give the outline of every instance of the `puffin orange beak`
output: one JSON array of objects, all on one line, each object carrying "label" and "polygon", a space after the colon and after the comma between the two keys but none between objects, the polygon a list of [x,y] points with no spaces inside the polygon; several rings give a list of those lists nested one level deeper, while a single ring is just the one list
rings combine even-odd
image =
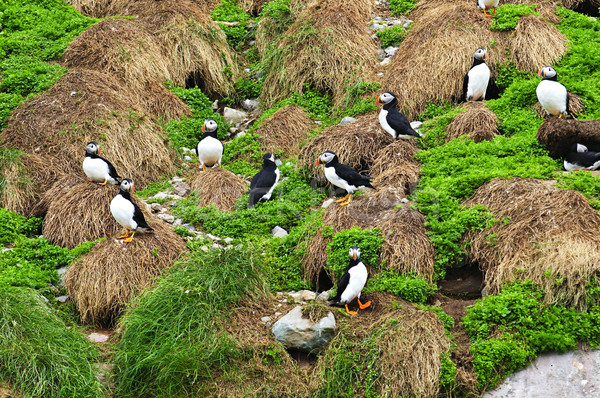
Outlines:
[{"label": "puffin orange beak", "polygon": [[315,165],[317,165],[317,167],[320,163],[321,162],[320,158],[316,158],[318,159],[316,160]]},{"label": "puffin orange beak", "polygon": [[539,69],[538,72],[538,76],[543,77],[542,74],[542,69]]},{"label": "puffin orange beak", "polygon": [[488,60],[489,58],[489,56],[487,52],[486,52],[485,56],[485,60]]},{"label": "puffin orange beak", "polygon": [[99,155],[100,153],[100,149],[97,149],[96,153]]},{"label": "puffin orange beak", "polygon": [[357,256],[354,252],[353,257],[353,258],[356,262],[357,259]]},{"label": "puffin orange beak", "polygon": [[375,105],[380,105],[379,98],[380,97],[377,98],[375,103],[377,104]]},{"label": "puffin orange beak", "polygon": [[201,132],[204,132],[205,130],[205,125],[203,125],[201,129]]}]

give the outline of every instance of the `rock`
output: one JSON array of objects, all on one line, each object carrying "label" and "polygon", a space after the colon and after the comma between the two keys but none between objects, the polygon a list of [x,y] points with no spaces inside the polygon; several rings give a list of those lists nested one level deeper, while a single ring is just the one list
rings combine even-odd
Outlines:
[{"label": "rock", "polygon": [[317,352],[324,348],[335,335],[336,325],[335,318],[331,312],[317,323],[313,322],[309,319],[302,317],[302,306],[297,306],[276,322],[272,328],[272,332],[277,340],[283,344],[287,349],[292,348],[308,353]]},{"label": "rock", "polygon": [[223,240],[225,244],[229,244],[229,243],[233,242],[234,239],[229,237],[224,238]]},{"label": "rock", "polygon": [[229,133],[232,134],[236,134],[239,130],[239,129],[235,127],[231,127],[229,130]]},{"label": "rock", "polygon": [[385,29],[385,26],[380,24],[374,23],[369,26],[369,29],[374,30],[380,30]]},{"label": "rock", "polygon": [[191,188],[190,187],[186,182],[180,181],[176,183],[174,187],[174,193],[179,196],[183,197],[187,195],[191,192]]},{"label": "rock", "polygon": [[217,236],[215,236],[211,234],[206,234],[207,237],[215,241],[221,241],[221,238]]},{"label": "rock", "polygon": [[183,159],[185,160],[183,161],[192,161],[192,157],[188,156],[190,155],[185,155]]},{"label": "rock", "polygon": [[272,230],[272,234],[274,237],[278,237],[279,238],[288,235],[288,232],[284,229],[278,226],[275,226]]},{"label": "rock", "polygon": [[100,333],[91,333],[91,334],[87,336],[88,340],[98,343],[102,343],[107,342],[110,336],[106,334]]},{"label": "rock", "polygon": [[385,66],[389,64],[390,64],[391,60],[390,58],[387,58],[385,59],[381,62],[380,63],[381,66]]},{"label": "rock", "polygon": [[255,40],[251,40],[250,42],[249,40],[249,44],[248,42],[249,46],[253,47],[251,46],[253,46],[257,43],[256,42]]},{"label": "rock", "polygon": [[376,22],[382,22],[383,20],[383,18],[381,17],[377,17],[373,18],[373,21]]},{"label": "rock", "polygon": [[322,205],[321,207],[323,208],[327,208],[328,207],[335,202],[335,199],[331,198],[325,200]]},{"label": "rock", "polygon": [[184,221],[180,218],[176,218],[174,221],[173,225],[176,226],[181,226],[183,222]]},{"label": "rock", "polygon": [[244,136],[245,134],[246,136],[246,132],[244,131],[242,131],[238,133],[235,137],[235,138],[239,138]]},{"label": "rock", "polygon": [[261,321],[267,323],[265,322],[269,322],[271,319],[271,317],[267,316],[265,316],[261,318]]},{"label": "rock", "polygon": [[172,214],[162,213],[158,215],[158,218],[170,224],[173,224],[175,219],[173,215]]},{"label": "rock", "polygon": [[151,199],[162,200],[167,200],[172,198],[172,195],[168,194],[164,192],[158,192],[158,193],[154,195]]},{"label": "rock", "polygon": [[172,183],[175,183],[184,181],[184,178],[178,177],[179,176],[174,176],[171,180]]},{"label": "rock", "polygon": [[194,226],[190,224],[185,223],[187,224],[182,224],[182,227],[187,229],[187,230],[191,232],[195,232],[196,231]]},{"label": "rock", "polygon": [[342,125],[350,124],[356,121],[358,119],[351,117],[347,116],[343,118],[342,118],[339,124]]},{"label": "rock", "polygon": [[[277,159],[276,158],[275,163],[278,167],[284,164],[283,163],[281,160],[281,159]],[[285,177],[281,180],[283,181],[286,177]]]},{"label": "rock", "polygon": [[388,58],[394,57],[395,54],[398,49],[398,47],[389,46],[384,50],[386,57],[390,57]]},{"label": "rock", "polygon": [[384,75],[384,73],[382,72],[378,72],[377,75],[379,77],[383,77]]},{"label": "rock", "polygon": [[411,127],[415,130],[420,129],[422,127],[423,123],[424,122],[418,121],[414,121],[410,123]]},{"label": "rock", "polygon": [[157,213],[162,211],[162,205],[158,203],[153,203],[149,205],[152,212]]},{"label": "rock", "polygon": [[57,270],[58,276],[62,278],[66,272],[67,270],[67,268],[63,266],[64,267],[62,267]]},{"label": "rock", "polygon": [[224,108],[224,112],[223,114],[225,122],[232,125],[236,125],[242,123],[247,117],[248,116],[246,112],[227,107]]},{"label": "rock", "polygon": [[244,99],[246,100],[242,101],[242,108],[247,111],[252,111],[259,108],[260,103],[258,99]]},{"label": "rock", "polygon": [[401,203],[407,203],[410,201],[406,198],[402,198],[401,201]]},{"label": "rock", "polygon": [[316,298],[316,293],[312,291],[306,290],[301,290],[301,291],[289,293],[288,297],[292,298],[296,303],[302,303],[300,302],[315,300]]},{"label": "rock", "polygon": [[324,291],[319,294],[316,299],[318,301],[327,301],[330,299],[330,295],[329,291]]},{"label": "rock", "polygon": [[61,296],[55,297],[56,300],[61,303],[65,303],[69,298],[69,296],[68,295],[65,295]]},{"label": "rock", "polygon": [[209,250],[209,249],[206,245],[202,245],[200,249],[205,252],[208,252]]},{"label": "rock", "polygon": [[377,58],[380,62],[381,61],[386,58],[386,53],[383,49],[379,49],[377,53]]},{"label": "rock", "polygon": [[218,100],[215,100],[212,105],[212,109],[213,111],[217,111],[218,109]]}]

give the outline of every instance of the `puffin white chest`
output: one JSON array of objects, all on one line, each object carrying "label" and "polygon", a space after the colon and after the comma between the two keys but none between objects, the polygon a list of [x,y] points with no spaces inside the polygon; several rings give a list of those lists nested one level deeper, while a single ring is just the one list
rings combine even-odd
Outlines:
[{"label": "puffin white chest", "polygon": [[220,162],[223,154],[223,145],[218,139],[209,136],[204,138],[198,143],[197,148],[197,152],[199,161],[203,164],[210,166]]},{"label": "puffin white chest", "polygon": [[479,0],[479,7],[484,9],[497,8],[499,3],[499,0]]},{"label": "puffin white chest", "polygon": [[345,180],[338,176],[336,172],[334,167],[324,167],[324,173],[328,181],[334,185],[340,188],[345,189],[349,193],[353,193],[357,188],[350,184]]},{"label": "puffin white chest", "polygon": [[567,113],[567,99],[568,97],[566,88],[560,83],[550,80],[542,80],[538,85],[536,89],[536,94],[539,101],[548,114],[556,116]]},{"label": "puffin white chest", "polygon": [[277,185],[279,181],[280,177],[280,172],[278,168],[276,168],[274,172],[276,176],[275,182],[274,183],[268,191],[263,197],[262,199],[265,200],[269,200],[271,197],[273,191]]},{"label": "puffin white chest", "polygon": [[381,109],[381,110],[379,114],[379,120],[380,124],[385,131],[391,134],[393,138],[396,138],[396,132],[389,124],[387,120],[388,112],[387,110]]},{"label": "puffin white chest", "polygon": [[484,99],[487,89],[488,84],[490,77],[490,71],[488,66],[484,62],[471,68],[468,73],[467,99],[477,100]]},{"label": "puffin white chest", "polygon": [[135,230],[137,228],[137,224],[133,218],[135,210],[133,203],[129,200],[124,197],[120,194],[117,194],[112,200],[110,205],[110,209],[113,216],[118,223],[122,226],[131,230]]},{"label": "puffin white chest", "polygon": [[103,182],[110,179],[108,164],[99,158],[94,158],[86,156],[83,162],[83,168],[84,172],[88,178],[95,182]]},{"label": "puffin white chest", "polygon": [[365,285],[367,280],[368,274],[367,270],[364,264],[361,262],[349,269],[350,279],[348,284],[341,295],[340,300],[343,303],[348,303],[354,299],[358,297],[359,299],[362,290]]}]

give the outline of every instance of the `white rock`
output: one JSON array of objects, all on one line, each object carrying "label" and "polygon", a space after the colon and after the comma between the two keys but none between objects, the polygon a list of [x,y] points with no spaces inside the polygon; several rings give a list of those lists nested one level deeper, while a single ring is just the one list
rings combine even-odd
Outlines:
[{"label": "white rock", "polygon": [[100,343],[107,342],[110,336],[106,334],[100,333],[91,333],[91,334],[87,336],[87,339],[93,342]]},{"label": "white rock", "polygon": [[383,18],[381,17],[377,17],[373,18],[373,21],[376,22],[382,22],[383,20]]},{"label": "white rock", "polygon": [[331,198],[330,198],[326,200],[325,200],[322,205],[321,207],[323,208],[327,208],[328,207],[332,204],[335,203],[335,199]]},{"label": "white rock", "polygon": [[68,295],[65,295],[61,296],[55,297],[56,300],[61,303],[65,303],[69,298],[69,296]]},{"label": "white rock", "polygon": [[382,72],[378,72],[377,75],[379,77],[383,77],[384,75],[384,73]]},{"label": "white rock", "polygon": [[171,214],[162,213],[158,215],[158,218],[170,224],[173,224],[175,219],[173,215]]},{"label": "white rock", "polygon": [[206,246],[204,245],[199,248],[205,252],[208,252],[209,250],[210,249]]},{"label": "white rock", "polygon": [[246,112],[227,107],[224,108],[224,112],[223,114],[225,122],[232,125],[236,125],[242,123],[247,117],[248,116]]},{"label": "white rock", "polygon": [[411,127],[415,130],[420,129],[422,127],[423,123],[424,122],[418,121],[414,121],[410,123]]},{"label": "white rock", "polygon": [[207,237],[215,241],[221,241],[221,238],[208,233],[209,234],[206,234]]},{"label": "white rock", "polygon": [[264,322],[269,322],[271,319],[271,317],[267,316],[265,316],[261,318],[261,321]]},{"label": "white rock", "polygon": [[382,49],[378,49],[377,53],[377,57],[379,61],[380,61],[386,58],[386,52]]},{"label": "white rock", "polygon": [[192,157],[188,156],[190,155],[185,155],[183,159],[185,160],[183,161],[192,161]]},{"label": "white rock", "polygon": [[260,103],[258,99],[244,99],[246,100],[242,101],[242,108],[247,111],[251,111],[259,108]]},{"label": "white rock", "polygon": [[381,30],[385,29],[385,26],[380,24],[374,23],[369,26],[369,29],[374,30]]},{"label": "white rock", "polygon": [[394,57],[398,49],[398,47],[389,46],[384,50],[386,57],[390,57],[388,58]]},{"label": "white rock", "polygon": [[380,64],[381,66],[385,66],[389,64],[391,61],[391,59],[389,58],[384,59],[381,63],[380,61]]},{"label": "white rock", "polygon": [[329,291],[323,291],[317,296],[316,300],[319,301],[326,301],[330,299],[330,295]]},{"label": "white rock", "polygon": [[335,318],[331,312],[317,323],[313,322],[309,319],[302,317],[302,306],[297,306],[275,323],[272,328],[272,332],[277,340],[283,344],[286,348],[293,348],[308,353],[313,352],[317,352],[324,348],[334,336],[336,328]]},{"label": "white rock", "polygon": [[[279,166],[283,165],[283,161],[282,163],[281,159],[276,159],[275,162],[276,165]],[[283,182],[283,179],[282,180]]]},{"label": "white rock", "polygon": [[410,201],[406,198],[403,198],[399,201],[402,203],[407,203]]},{"label": "white rock", "polygon": [[351,117],[347,116],[343,118],[342,118],[339,124],[342,125],[350,124],[356,121],[358,119]]},{"label": "white rock", "polygon": [[181,197],[187,196],[191,191],[190,187],[187,183],[182,181],[179,181],[175,183],[174,190],[175,195],[177,195]]},{"label": "white rock", "polygon": [[163,200],[167,200],[172,198],[172,195],[168,194],[164,192],[158,192],[158,193],[151,197],[151,199]]},{"label": "white rock", "polygon": [[224,243],[228,244],[232,242],[233,242],[234,239],[229,237],[227,237],[223,239]]},{"label": "white rock", "polygon": [[218,109],[218,100],[215,100],[212,105],[212,110],[215,111]]},{"label": "white rock", "polygon": [[280,238],[285,236],[288,235],[288,232],[284,229],[278,226],[275,226],[272,230],[271,232],[274,237],[276,237]]},{"label": "white rock", "polygon": [[150,207],[151,211],[157,213],[162,211],[162,205],[158,203],[153,203],[149,205],[151,206]]},{"label": "white rock", "polygon": [[293,299],[296,303],[300,303],[306,301],[311,301],[316,299],[316,293],[312,291],[306,290],[302,290],[297,292],[292,292],[287,296]]}]

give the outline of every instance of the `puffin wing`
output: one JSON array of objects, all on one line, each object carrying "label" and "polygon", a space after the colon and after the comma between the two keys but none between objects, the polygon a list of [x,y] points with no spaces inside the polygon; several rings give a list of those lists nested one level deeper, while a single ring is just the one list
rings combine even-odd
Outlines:
[{"label": "puffin wing", "polygon": [[109,175],[113,178],[119,182],[118,180],[121,178],[118,174],[115,167],[106,159],[102,157],[98,156],[101,159],[106,163],[109,170]]},{"label": "puffin wing", "polygon": [[375,188],[370,184],[369,180],[373,178],[365,176],[360,174],[353,168],[347,165],[339,163],[335,169],[337,176],[346,181],[351,185],[353,185],[357,187],[361,186],[365,186],[371,188]]},{"label": "puffin wing", "polygon": [[332,299],[335,302],[339,302],[341,298],[341,296],[346,289],[350,281],[350,274],[347,270],[338,283],[336,296]]},{"label": "puffin wing", "polygon": [[388,112],[387,119],[389,125],[396,131],[397,135],[409,135],[417,137],[421,137],[417,132],[413,130],[407,118],[395,108],[393,108]]},{"label": "puffin wing", "polygon": [[134,212],[133,219],[137,224],[139,229],[140,228],[145,229],[150,231],[153,230],[147,223],[141,210],[132,200],[132,204],[134,205]]},{"label": "puffin wing", "polygon": [[271,173],[268,172],[263,169],[252,178],[250,186],[251,190],[255,188],[262,188],[266,187],[269,188],[275,184],[277,176],[275,172]]},{"label": "puffin wing", "polygon": [[466,73],[463,80],[463,101],[467,101],[467,95],[469,79],[469,75],[467,71],[467,75]]}]

